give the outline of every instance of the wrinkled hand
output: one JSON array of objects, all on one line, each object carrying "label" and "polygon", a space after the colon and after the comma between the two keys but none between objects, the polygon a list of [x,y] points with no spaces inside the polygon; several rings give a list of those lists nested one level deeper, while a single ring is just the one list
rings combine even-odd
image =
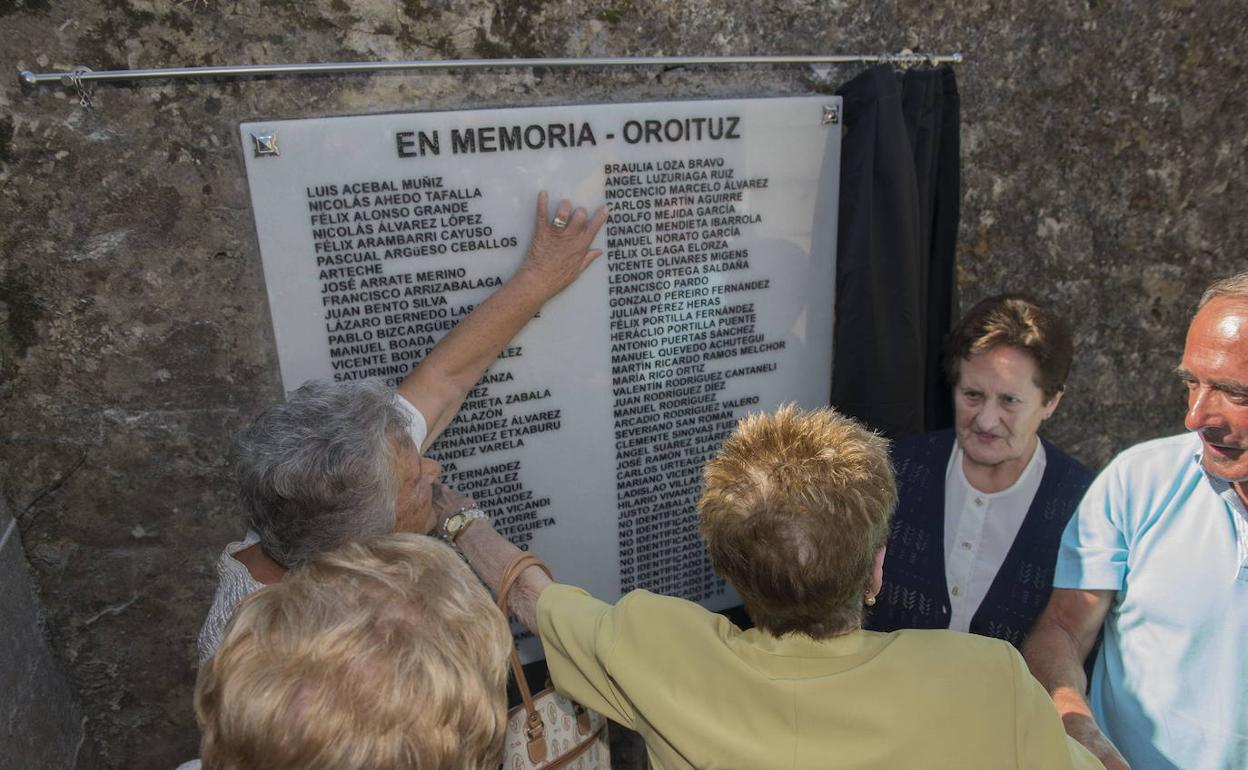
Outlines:
[{"label": "wrinkled hand", "polygon": [[452,515],[466,508],[476,507],[475,501],[469,496],[463,494],[439,481],[435,481],[432,486],[432,507],[437,523],[435,530],[439,531],[443,522]]},{"label": "wrinkled hand", "polygon": [[602,253],[602,249],[590,249],[590,245],[607,219],[609,211],[605,205],[596,210],[591,217],[584,208],[574,208],[571,202],[565,199],[558,201],[555,217],[567,223],[562,227],[556,227],[548,213],[549,195],[544,190],[538,194],[533,239],[518,273],[529,276],[539,282],[549,296],[553,296],[570,284]]},{"label": "wrinkled hand", "polygon": [[1067,733],[1086,748],[1105,765],[1106,770],[1130,770],[1129,764],[1113,744],[1103,733],[1092,718],[1082,714],[1065,714],[1063,718],[1063,725]]}]

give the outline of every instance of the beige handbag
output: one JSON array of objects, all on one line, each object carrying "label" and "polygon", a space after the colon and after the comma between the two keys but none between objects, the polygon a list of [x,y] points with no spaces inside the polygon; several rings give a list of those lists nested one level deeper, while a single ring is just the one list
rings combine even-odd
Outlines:
[{"label": "beige handbag", "polygon": [[[535,696],[531,695],[515,646],[511,651],[511,666],[523,703],[509,711],[501,770],[610,770],[607,720],[558,693],[549,685]],[[524,553],[517,557],[505,570],[498,594],[498,605],[506,616],[507,610],[506,600],[508,593],[522,572],[530,566],[537,566],[550,575],[550,569],[533,554]]]}]

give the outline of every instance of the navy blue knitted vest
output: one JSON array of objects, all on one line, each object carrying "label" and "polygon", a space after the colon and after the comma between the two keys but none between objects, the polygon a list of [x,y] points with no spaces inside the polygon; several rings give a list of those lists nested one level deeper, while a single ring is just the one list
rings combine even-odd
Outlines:
[{"label": "navy blue knitted vest", "polygon": [[[955,440],[952,429],[910,437],[895,444],[892,453],[899,491],[899,504],[892,524],[885,563],[883,588],[868,616],[867,628],[883,632],[904,628],[948,628],[950,613],[944,554],[944,527],[945,473]],[[1047,460],[1042,480],[1013,544],[969,627],[972,633],[1003,639],[1018,647],[1049,599],[1061,533],[1094,476],[1087,468],[1043,439]]]}]

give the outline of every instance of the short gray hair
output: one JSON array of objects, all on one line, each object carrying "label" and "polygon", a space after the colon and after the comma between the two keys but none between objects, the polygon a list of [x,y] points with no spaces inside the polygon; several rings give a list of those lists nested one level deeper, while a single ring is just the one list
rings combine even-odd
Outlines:
[{"label": "short gray hair", "polygon": [[1226,296],[1248,301],[1248,270],[1229,277],[1221,279],[1213,283],[1203,294],[1198,305],[1198,309],[1202,308],[1215,298]]},{"label": "short gray hair", "polygon": [[398,479],[395,472],[396,454],[403,447],[412,447],[406,416],[394,404],[395,392],[378,380],[343,383],[311,380],[292,393],[286,401],[266,409],[237,437],[235,470],[248,526],[258,534],[266,554],[286,567],[293,567],[318,554],[363,537],[390,533],[394,527]]}]

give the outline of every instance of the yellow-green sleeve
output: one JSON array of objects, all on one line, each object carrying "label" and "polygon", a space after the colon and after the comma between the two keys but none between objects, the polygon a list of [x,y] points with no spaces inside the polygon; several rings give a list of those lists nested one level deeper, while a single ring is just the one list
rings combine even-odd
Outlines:
[{"label": "yellow-green sleeve", "polygon": [[584,706],[595,711],[620,724],[633,727],[636,711],[617,688],[610,674],[610,657],[616,641],[619,608],[594,598],[580,588],[553,583],[541,592],[537,605],[538,632],[544,648],[552,682],[557,690]]},{"label": "yellow-green sleeve", "polygon": [[1041,684],[1032,676],[1023,659],[1013,647],[1002,645],[1012,658],[1014,686],[1017,704],[1016,713],[1016,743],[1018,754],[1017,767],[1029,770],[1044,770],[1069,767],[1075,770],[1104,770],[1104,766],[1090,751],[1066,734],[1052,700]]}]

